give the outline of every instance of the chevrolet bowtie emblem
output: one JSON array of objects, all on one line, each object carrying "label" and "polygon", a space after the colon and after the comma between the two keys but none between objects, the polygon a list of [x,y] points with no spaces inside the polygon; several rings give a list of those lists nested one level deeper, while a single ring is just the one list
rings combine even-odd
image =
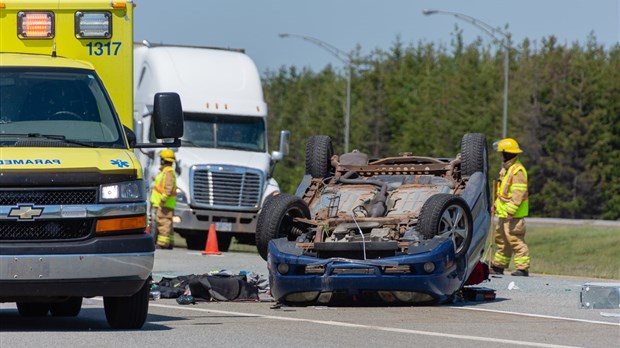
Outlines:
[{"label": "chevrolet bowtie emblem", "polygon": [[11,209],[7,217],[11,217],[23,220],[31,220],[42,215],[43,211],[43,208],[36,208],[33,206],[19,206]]}]

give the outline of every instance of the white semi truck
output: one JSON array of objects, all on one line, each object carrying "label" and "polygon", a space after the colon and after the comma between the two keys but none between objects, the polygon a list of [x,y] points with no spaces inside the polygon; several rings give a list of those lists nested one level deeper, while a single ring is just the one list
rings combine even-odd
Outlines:
[{"label": "white semi truck", "polygon": [[[204,248],[211,224],[216,228],[219,251],[227,251],[233,236],[242,244],[254,244],[257,216],[266,197],[280,189],[272,174],[275,164],[288,153],[289,131],[281,131],[279,151],[268,152],[267,120],[268,110],[265,102],[259,73],[254,62],[243,50],[169,45],[153,45],[146,42],[134,45],[134,122],[138,139],[155,141],[151,119],[153,95],[158,91],[174,91],[180,95],[184,114],[184,135],[181,139],[182,147],[173,149],[176,153],[177,187],[177,204],[174,220],[174,230],[185,239],[189,249],[199,250]],[[141,150],[136,153],[145,170],[145,178],[151,178],[156,175],[160,166],[158,152],[151,150]]]}]

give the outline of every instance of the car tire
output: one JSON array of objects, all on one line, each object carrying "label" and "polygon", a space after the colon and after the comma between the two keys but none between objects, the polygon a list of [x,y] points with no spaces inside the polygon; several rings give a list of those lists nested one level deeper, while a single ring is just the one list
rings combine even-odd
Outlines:
[{"label": "car tire", "polygon": [[139,329],[144,325],[148,313],[149,299],[150,281],[147,280],[137,293],[133,295],[125,297],[104,297],[104,308],[107,321],[110,326],[114,329]]},{"label": "car tire", "polygon": [[438,235],[449,234],[455,245],[455,258],[462,258],[466,253],[471,243],[473,230],[473,221],[470,209],[467,204],[462,198],[449,194],[442,193],[431,196],[423,205],[419,216],[417,230],[425,239],[430,239]]},{"label": "car tire", "polygon": [[82,303],[83,299],[82,297],[70,297],[67,301],[61,302],[50,303],[50,312],[52,316],[59,317],[73,317],[78,316],[81,310]]},{"label": "car tire", "polygon": [[315,178],[326,178],[332,174],[331,158],[333,155],[333,149],[331,139],[329,136],[321,135],[313,136],[309,138],[306,144],[305,161],[305,172]]},{"label": "car tire", "polygon": [[49,303],[35,302],[17,302],[16,305],[17,305],[18,313],[23,317],[42,317],[46,316],[48,312],[50,307]]},{"label": "car tire", "polygon": [[294,224],[292,219],[297,217],[310,219],[310,212],[306,202],[296,196],[284,193],[281,193],[272,197],[266,201],[258,216],[256,234],[256,244],[258,252],[263,259],[267,260],[269,240],[286,237],[290,240],[296,240],[297,234],[293,231],[298,228]]},{"label": "car tire", "polygon": [[487,153],[486,138],[484,134],[478,133],[467,133],[462,137],[461,146],[461,158],[462,162],[461,167],[461,174],[464,176],[470,176],[476,172],[480,171],[486,174],[488,166]]}]

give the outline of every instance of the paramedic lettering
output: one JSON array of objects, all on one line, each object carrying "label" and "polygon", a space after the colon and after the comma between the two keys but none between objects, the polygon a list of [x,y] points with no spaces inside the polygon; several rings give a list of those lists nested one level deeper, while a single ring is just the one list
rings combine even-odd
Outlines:
[{"label": "paramedic lettering", "polygon": [[56,165],[61,165],[61,161],[58,159],[6,159],[4,160],[0,159],[0,165]]}]

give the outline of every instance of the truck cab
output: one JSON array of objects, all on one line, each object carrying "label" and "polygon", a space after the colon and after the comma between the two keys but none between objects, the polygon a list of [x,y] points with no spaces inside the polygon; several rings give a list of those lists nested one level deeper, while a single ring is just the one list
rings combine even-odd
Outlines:
[{"label": "truck cab", "polygon": [[[233,236],[241,243],[253,244],[255,240],[256,219],[265,197],[280,190],[278,184],[271,174],[275,164],[288,152],[288,131],[282,131],[279,151],[269,153],[267,137],[267,105],[264,100],[260,77],[254,62],[242,50],[165,45],[153,45],[147,43],[136,45],[134,67],[134,119],[138,136],[143,141],[155,141],[151,125],[152,98],[156,91],[163,90],[177,92],[182,100],[184,119],[184,134],[181,138],[182,147],[176,150],[177,190],[177,203],[174,220],[174,230],[186,240],[189,249],[204,249],[210,225],[215,225],[219,250],[227,252]],[[150,150],[139,150],[137,155],[145,170],[145,178],[152,178],[157,174],[159,164],[157,153]]]},{"label": "truck cab", "polygon": [[16,302],[19,314],[26,317],[59,316],[78,316],[84,297],[103,296],[105,315],[110,326],[117,329],[134,329],[142,327],[147,317],[150,280],[154,259],[153,237],[146,232],[147,221],[146,186],[141,166],[133,151],[133,147],[178,146],[183,131],[180,98],[175,94],[165,93],[154,96],[153,126],[161,138],[169,139],[167,144],[138,144],[131,128],[133,35],[133,2],[98,0],[44,0],[32,1],[0,0],[0,302]]}]

